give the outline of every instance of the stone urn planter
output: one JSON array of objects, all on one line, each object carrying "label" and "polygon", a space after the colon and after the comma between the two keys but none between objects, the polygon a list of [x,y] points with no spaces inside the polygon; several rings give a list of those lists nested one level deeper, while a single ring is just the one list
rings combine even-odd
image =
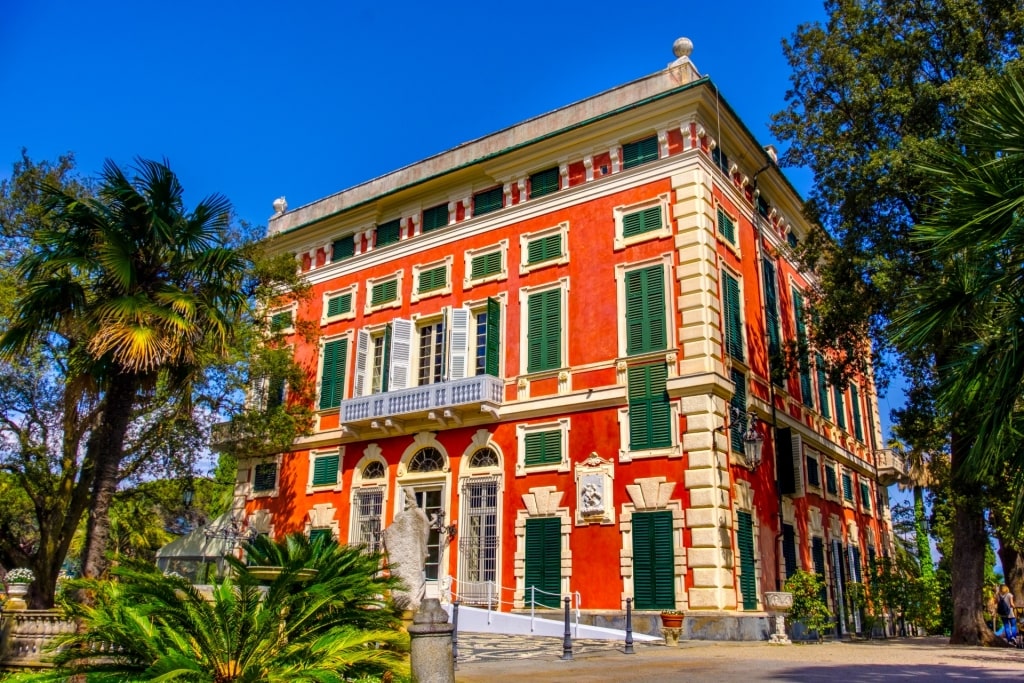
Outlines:
[{"label": "stone urn planter", "polygon": [[765,602],[769,615],[770,623],[774,623],[769,641],[774,644],[791,644],[785,629],[785,614],[789,612],[793,605],[793,594],[788,592],[765,592]]},{"label": "stone urn planter", "polygon": [[30,587],[30,583],[9,583],[7,589],[7,593],[8,599],[4,606],[5,610],[26,610],[28,606],[25,597],[28,593]]}]

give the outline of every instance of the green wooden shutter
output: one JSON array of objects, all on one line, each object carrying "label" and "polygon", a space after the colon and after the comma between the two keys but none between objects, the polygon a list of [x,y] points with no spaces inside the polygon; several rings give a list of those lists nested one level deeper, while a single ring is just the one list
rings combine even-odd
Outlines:
[{"label": "green wooden shutter", "polygon": [[862,557],[859,547],[852,547],[853,565],[853,580],[859,583],[863,581],[862,572]]},{"label": "green wooden shutter", "polygon": [[795,574],[798,568],[796,540],[794,527],[790,524],[783,524],[783,536],[782,541],[784,561],[785,577],[787,579]]},{"label": "green wooden shutter", "polygon": [[262,492],[271,491],[276,488],[277,474],[277,462],[267,462],[255,465],[252,488],[254,492]]},{"label": "green wooden shutter", "polygon": [[852,408],[852,416],[854,432],[857,439],[863,441],[864,437],[860,404],[858,386],[850,384],[850,392]]},{"label": "green wooden shutter", "polygon": [[717,213],[718,232],[722,237],[732,244],[736,244],[735,226],[733,222],[726,213],[722,207],[719,207]]},{"label": "green wooden shutter", "polygon": [[381,380],[381,392],[387,392],[389,388],[390,376],[391,347],[392,341],[392,322],[385,327],[384,334],[384,345],[382,357]]},{"label": "green wooden shutter", "polygon": [[675,609],[675,578],[674,545],[672,512],[668,511],[657,512],[639,513],[635,512],[632,516],[633,571],[635,608],[643,610]]},{"label": "green wooden shutter", "polygon": [[806,328],[804,317],[804,305],[803,298],[800,292],[794,288],[792,292],[796,333],[798,348],[798,360],[802,402],[807,407],[814,407],[811,383],[810,367]]},{"label": "green wooden shutter", "polygon": [[845,471],[841,476],[842,482],[843,496],[845,500],[853,502],[854,498],[852,482],[852,478],[850,474]]},{"label": "green wooden shutter", "polygon": [[561,234],[556,234],[530,241],[527,246],[527,264],[533,264],[558,258],[562,255]]},{"label": "green wooden shutter", "polygon": [[660,266],[653,266],[648,268],[627,272],[625,277],[627,354],[630,355],[666,349],[668,344],[665,308],[664,268]]},{"label": "green wooden shutter", "polygon": [[847,428],[846,419],[846,410],[844,392],[838,387],[834,386],[833,390],[836,414],[836,422],[839,427],[843,429]]},{"label": "green wooden shutter", "polygon": [[836,472],[834,465],[826,465],[825,469],[826,481],[826,493],[833,495],[838,495],[838,490]]},{"label": "green wooden shutter", "polygon": [[659,149],[657,136],[651,136],[651,137],[622,145],[623,169],[629,169],[658,159],[659,155]]},{"label": "green wooden shutter", "polygon": [[860,491],[862,507],[864,510],[870,512],[872,507],[870,487],[868,483],[864,482],[860,482]]},{"label": "green wooden shutter", "polygon": [[436,290],[444,288],[447,283],[447,266],[440,266],[428,270],[424,270],[419,272],[419,292],[422,293]]},{"label": "green wooden shutter", "polygon": [[831,410],[828,397],[827,382],[824,359],[820,354],[816,354],[815,361],[819,408],[822,416],[827,419],[831,419]]},{"label": "green wooden shutter", "polygon": [[320,409],[326,409],[339,407],[344,388],[345,368],[347,361],[347,339],[342,339],[329,342],[324,345],[323,364],[321,379],[321,393],[319,405]]},{"label": "green wooden shutter", "polygon": [[662,216],[662,207],[659,205],[624,215],[622,221],[624,237],[629,237],[648,232],[658,230],[663,227]]},{"label": "green wooden shutter", "polygon": [[448,203],[440,205],[424,210],[423,217],[422,232],[425,233],[441,228],[448,225],[449,217],[449,212]]},{"label": "green wooden shutter", "polygon": [[487,303],[486,338],[485,361],[484,365],[486,374],[496,377],[500,377],[501,328],[501,309],[499,300],[488,298]]},{"label": "green wooden shutter", "polygon": [[373,287],[371,299],[371,305],[376,306],[395,300],[397,297],[397,280],[388,280],[388,281],[376,283]]},{"label": "green wooden shutter", "polygon": [[355,252],[355,235],[349,235],[333,242],[332,249],[331,262],[336,262],[354,256]]},{"label": "green wooden shutter", "polygon": [[275,313],[271,318],[270,329],[272,333],[276,333],[286,329],[292,327],[292,310]]},{"label": "green wooden shutter", "polygon": [[473,257],[471,261],[471,273],[470,278],[474,280],[479,279],[500,273],[502,269],[502,251],[495,251],[489,253]]},{"label": "green wooden shutter", "polygon": [[286,380],[283,375],[274,373],[270,375],[267,384],[267,395],[266,406],[268,410],[279,407],[284,404]]},{"label": "green wooden shutter", "polygon": [[329,528],[315,528],[310,530],[309,539],[310,543],[333,541],[333,534]]},{"label": "green wooden shutter", "polygon": [[396,219],[377,226],[376,232],[375,245],[380,247],[399,242],[400,237],[401,225],[401,219]]},{"label": "green wooden shutter", "polygon": [[807,481],[810,486],[820,487],[819,463],[816,459],[810,456],[805,456],[807,475]]},{"label": "green wooden shutter", "polygon": [[503,207],[503,187],[497,187],[480,193],[473,196],[473,216],[478,216],[498,210]]},{"label": "green wooden shutter", "polygon": [[[781,362],[781,339],[778,302],[776,283],[776,271],[774,263],[768,258],[762,259],[765,296],[765,305],[769,350],[772,364],[777,364]],[[782,373],[773,373],[776,379],[782,377]]]},{"label": "green wooden shutter", "polygon": [[723,271],[723,293],[725,328],[725,343],[728,354],[737,360],[744,361],[744,355],[742,329],[743,322],[738,280],[727,272]]},{"label": "green wooden shutter", "polygon": [[528,328],[527,333],[528,355],[528,372],[534,372],[561,368],[561,290],[555,289],[530,295],[528,299]]},{"label": "green wooden shutter", "polygon": [[560,174],[558,166],[531,175],[529,179],[529,198],[532,199],[556,192],[559,188]]},{"label": "green wooden shutter", "polygon": [[536,587],[535,601],[537,606],[553,608],[559,608],[561,600],[561,517],[548,517],[546,518],[528,518],[526,522],[525,543],[526,549],[524,582],[526,587],[524,598],[527,605],[533,596],[530,587]]},{"label": "green wooden shutter", "polygon": [[558,429],[548,431],[527,433],[524,437],[524,465],[528,467],[549,464],[559,464],[562,460],[562,448],[561,433]]},{"label": "green wooden shutter", "polygon": [[[734,387],[734,393],[730,401],[730,405],[740,411],[744,417],[747,413],[746,386],[746,376],[740,371],[732,368],[731,377]],[[733,451],[741,454],[745,453],[744,446],[744,437],[747,427],[745,419],[732,419],[730,423],[730,444]]]},{"label": "green wooden shutter", "polygon": [[825,585],[826,577],[826,571],[824,547],[824,542],[822,538],[818,537],[813,537],[811,550],[812,560],[814,567],[814,571],[822,581],[822,587],[819,596],[823,603],[828,604],[827,595],[827,586]]},{"label": "green wooden shutter", "polygon": [[332,317],[344,314],[350,312],[352,308],[352,293],[346,294],[328,298],[327,316]]},{"label": "green wooden shutter", "polygon": [[740,577],[740,587],[742,595],[743,610],[756,610],[758,602],[754,550],[753,523],[751,513],[744,511],[737,511],[737,544],[739,553]]},{"label": "green wooden shutter", "polygon": [[316,457],[314,461],[314,469],[312,482],[312,486],[329,485],[337,484],[337,477],[339,461],[339,455],[333,455]]},{"label": "green wooden shutter", "polygon": [[630,450],[640,450],[670,447],[672,443],[672,429],[670,403],[666,388],[667,376],[667,367],[663,363],[629,368],[627,375],[628,379],[629,405]]}]

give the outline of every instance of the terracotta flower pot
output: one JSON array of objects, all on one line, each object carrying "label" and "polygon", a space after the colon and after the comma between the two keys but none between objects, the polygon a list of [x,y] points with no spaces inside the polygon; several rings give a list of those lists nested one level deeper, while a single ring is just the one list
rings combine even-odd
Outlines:
[{"label": "terracotta flower pot", "polygon": [[665,628],[679,628],[681,627],[684,616],[683,614],[672,614],[663,612],[660,616],[662,621],[662,626]]}]

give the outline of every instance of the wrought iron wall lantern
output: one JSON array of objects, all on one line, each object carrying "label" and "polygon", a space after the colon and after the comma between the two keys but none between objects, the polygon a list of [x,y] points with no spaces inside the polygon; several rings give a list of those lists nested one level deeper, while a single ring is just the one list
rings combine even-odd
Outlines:
[{"label": "wrought iron wall lantern", "polygon": [[731,404],[728,408],[728,422],[716,430],[720,432],[724,432],[738,421],[745,419],[747,427],[742,438],[743,442],[745,466],[751,470],[755,470],[761,464],[763,456],[764,436],[756,429],[759,419],[753,411],[745,413]]},{"label": "wrought iron wall lantern", "polygon": [[430,523],[430,528],[438,533],[444,540],[446,544],[450,544],[457,533],[457,525],[453,523],[446,525],[444,523],[446,514],[444,510],[439,510],[434,513]]}]

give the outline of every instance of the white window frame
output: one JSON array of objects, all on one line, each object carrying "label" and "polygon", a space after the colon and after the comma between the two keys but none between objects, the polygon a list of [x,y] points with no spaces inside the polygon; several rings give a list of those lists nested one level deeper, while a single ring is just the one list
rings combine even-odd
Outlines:
[{"label": "white window frame", "polygon": [[[613,249],[620,250],[631,245],[652,240],[671,237],[673,233],[670,202],[670,193],[664,193],[653,198],[632,204],[616,206],[613,210],[615,232]],[[662,227],[629,237],[624,236],[623,220],[625,215],[651,208],[657,206],[661,206]]]},{"label": "white window frame", "polygon": [[[822,472],[823,476],[822,485],[822,494],[826,500],[834,502],[839,502],[843,500],[842,493],[842,480],[841,475],[842,467],[836,462],[823,459],[823,465]],[[831,466],[835,470],[837,491],[836,494],[829,493],[827,487],[827,479],[824,475],[826,469]]]},{"label": "white window frame", "polygon": [[[517,447],[516,476],[523,476],[534,473],[543,472],[570,472],[569,443],[569,433],[571,429],[571,419],[567,417],[551,421],[535,423],[521,423],[516,425]],[[525,462],[525,438],[527,434],[542,432],[554,431],[559,430],[562,459],[559,463],[550,463],[526,467]]]},{"label": "white window frame", "polygon": [[[859,509],[866,514],[874,514],[874,510],[877,502],[874,498],[874,493],[871,479],[858,474],[856,484],[856,494],[859,498]],[[871,498],[870,502],[871,508],[867,508],[864,504],[863,491],[861,484],[866,485],[868,494]]]},{"label": "white window frame", "polygon": [[504,377],[506,348],[506,327],[504,323],[507,315],[507,292],[502,292],[493,296],[464,302],[462,306],[470,312],[469,346],[467,371],[472,368],[473,372],[470,376],[477,376],[475,372],[475,363],[478,347],[476,341],[476,316],[482,312],[486,312],[488,298],[498,301],[500,309],[501,323],[499,327],[499,377]]},{"label": "white window frame", "polygon": [[[374,312],[391,308],[400,308],[402,305],[402,298],[404,274],[404,270],[400,269],[390,274],[366,279],[366,294],[365,299],[364,314],[370,314]],[[396,299],[377,305],[372,304],[373,291],[376,285],[383,284],[392,280],[397,280],[396,291]]]},{"label": "white window frame", "polygon": [[318,349],[315,402],[314,406],[317,414],[323,414],[339,410],[339,407],[320,409],[323,374],[324,352],[327,343],[344,339],[348,339],[344,384],[342,389],[340,402],[344,402],[348,398],[352,398],[348,394],[348,387],[353,381],[352,372],[349,368],[354,368],[354,333],[352,329],[338,334],[323,336],[319,339]]},{"label": "white window frame", "polygon": [[268,329],[270,329],[273,317],[281,313],[287,312],[291,312],[291,324],[288,326],[272,333],[283,335],[294,334],[296,330],[295,326],[297,318],[298,308],[298,302],[294,301],[284,306],[273,307],[268,309],[266,318]]},{"label": "white window frame", "polygon": [[619,462],[629,462],[633,460],[658,457],[682,457],[682,442],[679,428],[681,414],[680,401],[676,399],[670,399],[669,403],[670,411],[670,419],[672,444],[667,447],[642,450],[630,450],[630,437],[629,410],[628,406],[618,409],[617,414],[620,438],[619,449]]},{"label": "white window frame", "polygon": [[[308,458],[309,464],[306,491],[307,495],[317,492],[326,491],[340,492],[342,489],[342,481],[345,446],[341,446],[332,448],[319,450],[311,449],[308,453]],[[313,482],[315,462],[320,457],[329,457],[334,455],[338,455],[338,469],[336,475],[336,482],[332,484],[314,485]]]},{"label": "white window frame", "polygon": [[[468,290],[475,286],[490,282],[502,281],[507,279],[509,270],[508,255],[509,239],[503,239],[498,244],[480,248],[465,250],[464,255],[464,270],[463,289]],[[495,252],[501,252],[502,265],[501,272],[477,279],[472,279],[472,261],[477,257],[488,255]]]},{"label": "white window frame", "polygon": [[[330,322],[334,322],[354,319],[356,315],[356,300],[358,289],[358,283],[354,283],[344,288],[324,292],[322,299],[322,313],[320,323],[322,327]],[[349,294],[352,298],[352,302],[348,312],[332,316],[328,316],[328,304],[331,299]]]},{"label": "white window frame", "polygon": [[[855,476],[855,472],[849,468],[844,466],[837,466],[837,472],[839,476],[838,483],[838,494],[843,507],[856,510],[857,508],[857,498],[858,494],[857,485],[857,480]],[[849,500],[844,496],[843,479],[844,474],[850,477],[851,485],[851,491],[853,500]]]},{"label": "white window frame", "polygon": [[[520,362],[519,375],[546,376],[556,374],[569,367],[568,353],[569,349],[569,333],[570,329],[567,321],[569,317],[569,307],[568,295],[570,288],[570,280],[567,276],[554,281],[531,287],[520,287],[519,292],[520,320],[519,360]],[[561,314],[560,325],[560,362],[558,368],[530,373],[528,371],[528,303],[530,295],[544,292],[555,289],[560,289]]]},{"label": "white window frame", "polygon": [[[625,324],[626,308],[625,276],[629,272],[640,270],[659,265],[662,267],[665,286],[664,300],[665,304],[666,346],[665,350],[655,351],[649,353],[662,355],[676,348],[676,340],[677,326],[673,320],[673,313],[675,309],[674,290],[672,272],[672,253],[667,253],[654,258],[623,264],[616,264],[615,269],[617,308],[617,328],[618,358],[627,358],[627,332]],[[637,355],[630,358],[644,357]]]},{"label": "white window frame", "polygon": [[[410,299],[412,303],[432,297],[451,294],[453,277],[452,271],[453,259],[453,255],[448,255],[441,259],[425,264],[413,265],[411,274],[413,286],[413,290]],[[419,280],[421,272],[432,270],[441,267],[445,267],[445,286],[439,289],[423,292],[419,292]]]},{"label": "white window frame", "polygon": [[[352,490],[350,498],[349,544],[356,545],[360,543],[358,524],[360,519],[357,513],[357,500],[358,492],[365,489],[374,488],[382,491],[380,520],[381,532],[385,528],[387,507],[389,502],[389,468],[380,448],[376,443],[371,443],[364,450],[364,454],[355,467],[353,473]],[[384,467],[384,477],[380,479],[364,480],[362,476],[363,470],[373,462],[378,462]]]},{"label": "white window frame", "polygon": [[[258,498],[276,497],[280,494],[281,474],[282,454],[278,454],[270,457],[254,458],[250,463],[248,468],[248,479],[246,487],[247,491],[246,500],[252,500]],[[256,466],[262,464],[268,463],[273,461],[276,465],[275,487],[271,490],[263,491],[254,491],[253,486],[254,486]]]},{"label": "white window frame", "polygon": [[[570,255],[568,238],[569,222],[563,221],[555,226],[530,233],[524,233],[520,235],[520,264],[519,271],[521,275],[546,267],[568,263]],[[561,236],[562,254],[559,258],[544,261],[528,265],[528,244],[536,240],[545,238],[557,234]]]},{"label": "white window frame", "polygon": [[822,454],[804,444],[803,453],[803,464],[805,469],[808,469],[807,459],[810,458],[815,461],[815,465],[818,471],[818,480],[819,484],[816,486],[810,483],[809,478],[805,472],[805,486],[808,491],[819,495],[823,495],[825,489],[824,472],[822,465]]},{"label": "white window frame", "polygon": [[[449,362],[448,353],[451,317],[447,306],[436,313],[410,316],[413,332],[412,347],[410,351],[409,384],[414,387],[423,386],[419,382],[419,376],[421,353],[421,328],[430,325],[440,324],[444,325],[442,355],[445,366],[446,373],[438,383],[447,382],[447,363]],[[429,382],[428,384],[437,384],[434,382]]]}]

